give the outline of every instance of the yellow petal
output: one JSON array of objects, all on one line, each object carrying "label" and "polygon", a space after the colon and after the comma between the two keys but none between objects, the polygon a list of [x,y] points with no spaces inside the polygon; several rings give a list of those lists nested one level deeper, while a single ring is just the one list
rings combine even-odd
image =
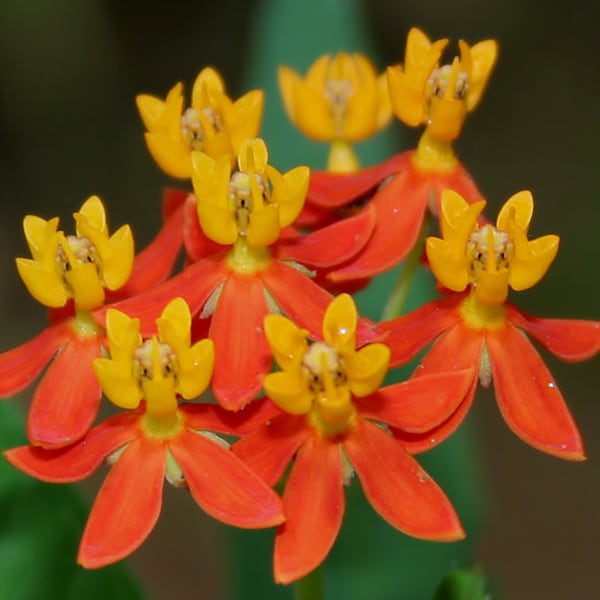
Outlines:
[{"label": "yellow petal", "polygon": [[392,109],[395,115],[408,126],[415,127],[421,124],[424,119],[424,113],[426,106],[426,99],[423,88],[415,88],[410,85],[410,80],[408,79],[401,66],[394,66],[387,69],[386,73],[387,77],[387,81]]},{"label": "yellow petal", "polygon": [[143,94],[136,96],[136,104],[145,128],[149,131],[153,130],[160,120],[164,110],[165,110],[165,102],[157,97],[150,95]]},{"label": "yellow petal", "polygon": [[102,277],[107,288],[111,290],[116,290],[123,286],[129,278],[133,269],[135,253],[133,235],[129,225],[124,225],[115,232],[109,239],[101,252],[102,270]]},{"label": "yellow petal", "polygon": [[543,278],[557,254],[559,246],[559,237],[555,235],[547,235],[528,242],[525,251],[517,249],[510,263],[509,276],[509,283],[512,288],[517,291],[528,289],[539,282]]},{"label": "yellow petal", "polygon": [[[470,50],[471,70],[469,74],[469,86],[465,100],[467,111],[471,111],[476,107],[480,100],[492,70],[496,62],[498,53],[498,46],[495,40],[485,40],[474,45]],[[461,52],[463,51],[461,46]]]},{"label": "yellow petal", "polygon": [[249,245],[253,247],[265,247],[271,245],[279,238],[280,228],[278,207],[274,205],[270,205],[258,210],[254,210],[251,215],[246,237]]},{"label": "yellow petal", "polygon": [[497,305],[504,304],[508,295],[508,271],[505,267],[496,271],[490,272],[483,270],[478,273],[475,289],[476,297],[480,304],[487,305]]},{"label": "yellow petal", "polygon": [[191,315],[189,307],[186,301],[180,297],[176,297],[166,305],[156,323],[160,340],[165,343],[170,345],[176,352],[184,350],[189,351],[191,339]]},{"label": "yellow petal", "polygon": [[429,112],[429,119],[427,129],[430,135],[437,140],[450,142],[458,138],[461,132],[466,116],[466,109],[464,101],[460,99],[434,96],[430,99]]},{"label": "yellow petal", "polygon": [[198,207],[202,203],[206,203],[214,205],[224,209],[230,209],[229,202],[229,188],[231,173],[231,160],[229,156],[221,156],[216,160],[203,152],[192,152],[192,181],[196,197],[198,202]]},{"label": "yellow petal", "polygon": [[[57,243],[57,230],[59,221],[58,216],[48,221],[34,215],[27,215],[23,221],[23,227],[26,240],[32,256],[36,260],[44,260],[49,264],[54,263]],[[49,255],[51,257],[48,262]]]},{"label": "yellow petal", "polygon": [[533,214],[534,204],[532,195],[530,191],[524,190],[513,195],[505,202],[500,211],[497,218],[497,229],[509,232],[509,221],[514,221],[515,225],[526,234],[528,230]]},{"label": "yellow petal", "polygon": [[318,91],[301,82],[296,85],[294,90],[295,102],[295,125],[308,137],[316,141],[327,141],[333,138],[336,133],[330,104],[328,100]]},{"label": "yellow petal", "polygon": [[234,212],[227,208],[223,208],[202,199],[198,199],[197,206],[197,211],[201,227],[205,235],[216,243],[227,245],[234,244],[238,236],[238,231]]},{"label": "yellow petal", "polygon": [[366,346],[346,357],[346,366],[349,386],[352,393],[358,397],[364,397],[374,392],[382,383],[388,370],[391,352],[387,346],[379,343],[374,343]]},{"label": "yellow petal", "polygon": [[[84,222],[99,232],[108,235],[107,230],[105,207],[99,197],[94,195],[89,197],[80,208],[79,212],[73,215],[77,225],[81,222]],[[77,235],[81,237],[88,237],[84,234],[80,233],[79,229],[77,228]]]},{"label": "yellow petal", "polygon": [[180,138],[175,140],[163,133],[145,133],[145,139],[148,150],[156,162],[163,171],[174,178],[187,179],[191,176],[190,151],[186,144]]},{"label": "yellow petal", "polygon": [[282,370],[287,371],[291,369],[299,369],[302,360],[308,348],[308,344],[306,339],[308,332],[297,327],[293,322],[279,314],[268,314],[264,320],[264,331],[275,360]]},{"label": "yellow petal", "polygon": [[257,137],[259,133],[261,124],[264,105],[264,92],[261,90],[252,90],[241,97],[231,105],[231,108],[223,109],[223,119],[232,143],[233,151],[236,156],[239,152],[239,147],[244,140]]},{"label": "yellow petal", "polygon": [[258,138],[256,139],[248,139],[241,143],[238,158],[239,171],[248,173],[253,172],[262,173],[268,162],[268,152],[264,140]]},{"label": "yellow petal", "polygon": [[459,246],[453,246],[444,240],[436,237],[428,237],[426,241],[426,253],[432,272],[439,283],[451,290],[456,291],[463,291],[470,282],[469,266],[469,262],[464,255],[465,250],[465,246],[462,247],[462,256],[455,256],[458,254]]},{"label": "yellow petal", "polygon": [[140,334],[140,323],[139,319],[130,317],[126,314],[116,309],[108,309],[106,317],[106,329],[109,342],[110,352],[111,358],[115,363],[119,363],[124,372],[130,371],[131,377],[131,363],[133,359],[134,350],[138,347],[142,345],[142,338]]},{"label": "yellow petal", "polygon": [[104,289],[99,279],[97,267],[94,263],[77,263],[72,265],[72,269],[64,274],[65,280],[72,291],[72,295],[75,303],[80,309],[90,311],[99,308],[104,304],[105,296]]},{"label": "yellow petal", "polygon": [[225,86],[222,78],[216,70],[210,67],[206,67],[199,73],[194,82],[192,90],[191,105],[195,110],[200,111],[204,108],[211,106],[210,98],[216,94],[225,94]]},{"label": "yellow petal", "polygon": [[279,88],[285,111],[288,117],[292,123],[297,124],[296,117],[296,111],[295,92],[296,86],[300,84],[301,80],[300,76],[292,69],[286,66],[279,66],[278,71],[278,78]]},{"label": "yellow petal", "polygon": [[323,320],[323,338],[326,343],[332,346],[342,354],[354,352],[356,345],[356,331],[358,319],[357,309],[353,300],[349,294],[344,293],[333,299],[326,310]]},{"label": "yellow petal", "polygon": [[66,304],[68,297],[62,281],[55,267],[49,270],[40,262],[28,259],[21,258],[17,258],[16,263],[19,274],[25,285],[29,293],[38,301],[44,305],[53,308],[63,307]]},{"label": "yellow petal", "polygon": [[284,371],[268,374],[264,379],[263,386],[268,397],[278,406],[283,410],[291,414],[300,415],[308,413],[312,405],[314,394],[308,389],[305,378],[298,373],[292,373]]},{"label": "yellow petal", "polygon": [[375,79],[368,84],[364,85],[355,92],[348,100],[344,119],[343,138],[353,141],[360,141],[376,133],[378,126],[379,89]]},{"label": "yellow petal", "polygon": [[285,227],[291,224],[296,220],[304,205],[309,183],[310,170],[305,166],[301,166],[294,168],[282,175],[275,169],[269,165],[265,169],[265,173],[272,185],[272,194],[271,201],[278,206],[280,227]]},{"label": "yellow petal", "polygon": [[94,360],[93,367],[99,382],[106,397],[114,404],[125,409],[134,409],[138,407],[142,398],[142,394],[136,380],[130,375],[124,373],[119,364],[109,359],[100,358]]},{"label": "yellow petal", "polygon": [[384,71],[377,79],[378,109],[377,107],[376,124],[377,130],[379,130],[386,126],[390,121],[392,117],[392,109],[390,97],[388,89],[388,83],[386,74]]},{"label": "yellow petal", "polygon": [[178,355],[179,367],[179,379],[177,390],[184,399],[192,399],[201,395],[208,387],[213,371],[215,354],[213,341],[209,339],[203,339],[192,346],[188,352]]}]

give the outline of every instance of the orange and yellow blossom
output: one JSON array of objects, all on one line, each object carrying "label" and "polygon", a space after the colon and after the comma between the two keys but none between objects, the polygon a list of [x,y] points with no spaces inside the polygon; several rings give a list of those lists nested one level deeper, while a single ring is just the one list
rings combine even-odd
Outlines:
[{"label": "orange and yellow blossom", "polygon": [[366,279],[391,268],[404,259],[416,244],[428,210],[437,217],[440,198],[444,189],[453,189],[470,203],[480,201],[482,197],[471,177],[456,157],[451,143],[459,136],[467,114],[478,105],[497,56],[497,43],[493,40],[486,40],[471,46],[460,40],[460,56],[447,65],[440,65],[440,58],[448,40],[431,41],[418,29],[413,27],[408,34],[404,64],[387,68],[387,78],[392,110],[399,119],[411,127],[426,126],[416,149],[403,152],[377,165],[346,174],[313,171],[307,197],[307,205],[302,216],[302,223],[314,228],[330,222],[332,216],[366,199],[375,207],[376,225],[373,236],[355,260],[328,273],[327,277],[335,285]]},{"label": "orange and yellow blossom", "polygon": [[141,545],[153,529],[160,512],[165,478],[174,485],[187,487],[198,504],[213,517],[231,525],[246,528],[269,527],[283,522],[281,503],[277,495],[229,450],[227,443],[210,431],[224,419],[215,405],[180,403],[179,398],[191,400],[203,393],[209,384],[214,362],[213,343],[206,338],[190,345],[191,314],[184,300],[176,297],[165,308],[157,322],[157,332],[149,340],[141,338],[139,321],[113,309],[108,310],[106,326],[111,358],[98,358],[93,364],[106,396],[115,404],[134,411],[116,415],[93,429],[80,441],[66,448],[47,450],[31,446],[24,446],[4,452],[8,461],[31,476],[53,483],[63,483],[88,478],[106,459],[112,466],[93,506],[80,545],[78,562],[88,568],[98,568],[126,557]]},{"label": "orange and yellow blossom", "polygon": [[358,161],[352,148],[352,142],[365,140],[388,124],[392,116],[385,75],[378,76],[370,60],[362,54],[341,52],[334,56],[324,55],[317,59],[309,69],[304,79],[290,67],[279,66],[279,85],[285,109],[292,123],[311,139],[331,142],[328,170],[335,172],[352,172],[359,168]]},{"label": "orange and yellow blossom", "polygon": [[410,535],[429,540],[448,541],[460,539],[464,534],[452,507],[441,490],[386,429],[391,426],[415,433],[429,430],[444,421],[454,410],[468,389],[472,369],[432,375],[380,388],[388,368],[390,350],[385,344],[373,343],[357,348],[357,312],[351,296],[344,294],[332,300],[323,318],[322,340],[308,344],[308,333],[280,314],[265,317],[265,334],[280,370],[264,377],[264,388],[269,400],[282,410],[281,414],[269,417],[263,425],[233,445],[233,451],[270,484],[276,484],[293,459],[283,496],[286,521],[277,531],[274,554],[274,573],[276,582],[289,583],[306,575],[324,560],[336,539],[344,513],[344,486],[355,471],[373,508],[391,525]]},{"label": "orange and yellow blossom", "polygon": [[454,413],[443,424],[422,436],[397,435],[410,449],[417,451],[426,448],[430,439],[443,439],[453,432],[469,410],[479,380],[484,387],[493,383],[499,407],[509,427],[522,439],[536,448],[562,458],[582,461],[584,453],[580,435],[555,381],[540,356],[524,334],[529,333],[551,352],[566,361],[579,361],[592,357],[600,350],[600,323],[594,321],[536,318],[522,312],[506,301],[509,288],[523,290],[535,285],[544,275],[557,252],[559,240],[556,235],[548,235],[529,241],[527,233],[533,210],[533,197],[526,191],[515,194],[502,207],[495,225],[478,225],[478,217],[485,203],[469,204],[452,190],[443,193],[440,219],[442,238],[427,238],[426,249],[433,272],[441,285],[453,292],[449,297],[431,302],[410,314],[381,324],[382,329],[391,333],[386,340],[392,350],[392,364],[403,364],[433,341],[432,346],[415,372],[416,377],[443,369],[476,368],[470,391]]},{"label": "orange and yellow blossom", "polygon": [[146,94],[140,95],[136,98],[138,109],[147,131],[145,138],[148,149],[160,168],[174,178],[189,179],[192,173],[191,152],[201,151],[215,158],[227,155],[233,158],[238,154],[241,143],[246,139],[257,137],[261,121],[265,94],[260,90],[252,90],[233,102],[226,93],[223,80],[215,69],[206,66],[198,75],[192,88],[191,106],[184,110],[183,86],[180,82],[170,90],[165,100]]}]

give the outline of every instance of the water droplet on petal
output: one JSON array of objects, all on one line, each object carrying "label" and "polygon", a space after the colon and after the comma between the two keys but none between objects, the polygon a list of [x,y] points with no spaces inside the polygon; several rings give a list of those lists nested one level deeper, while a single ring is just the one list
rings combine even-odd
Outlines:
[{"label": "water droplet on petal", "polygon": [[548,388],[555,388],[556,386],[557,385],[553,382],[549,382],[551,383],[548,383]]}]

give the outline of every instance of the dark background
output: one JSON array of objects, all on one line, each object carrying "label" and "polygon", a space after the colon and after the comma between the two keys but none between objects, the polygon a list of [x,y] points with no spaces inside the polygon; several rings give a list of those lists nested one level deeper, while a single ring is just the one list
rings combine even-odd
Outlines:
[{"label": "dark background", "polygon": [[[104,198],[113,230],[126,221],[133,225],[141,248],[158,229],[160,189],[172,182],[155,167],[145,148],[134,101],[135,94],[145,92],[163,96],[178,79],[190,86],[198,70],[209,63],[220,69],[234,98],[251,87],[246,63],[256,42],[252,27],[261,2],[228,0],[159,2],[0,0],[0,311],[3,350],[29,338],[45,324],[45,313],[27,296],[14,268],[13,256],[27,256],[21,226],[23,216],[31,212],[47,218],[60,214],[65,229],[71,230],[70,216],[90,193]],[[463,38],[472,43],[491,36],[500,42],[500,59],[480,107],[469,119],[456,149],[489,200],[491,216],[507,197],[522,189],[532,189],[536,204],[531,236],[555,232],[561,235],[560,253],[548,276],[535,288],[512,298],[523,308],[541,316],[600,318],[599,262],[600,102],[600,36],[596,35],[600,15],[593,4],[577,0],[502,2],[372,0],[363,4],[363,20],[372,32],[380,67],[403,60],[406,32],[416,24],[433,37]],[[475,559],[492,577],[506,599],[596,598],[600,525],[600,412],[597,359],[582,365],[564,365],[548,360],[581,428],[590,460],[572,465],[538,453],[515,438],[502,423],[491,395],[479,394],[472,420],[486,485],[486,514],[482,529],[475,536]],[[201,575],[205,598],[217,597],[229,585],[220,526],[201,516],[186,495],[167,489],[163,515],[156,532],[131,561],[155,599],[182,597],[190,580]],[[398,128],[398,149],[415,143],[417,134]],[[300,138],[289,126],[290,144]],[[302,32],[310,49],[311,31]],[[274,166],[288,167],[272,155]],[[267,110],[279,100],[268,98]]]}]

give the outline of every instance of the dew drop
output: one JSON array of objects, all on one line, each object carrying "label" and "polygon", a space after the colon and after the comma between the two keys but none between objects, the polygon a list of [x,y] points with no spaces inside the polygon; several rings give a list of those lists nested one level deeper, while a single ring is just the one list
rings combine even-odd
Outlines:
[{"label": "dew drop", "polygon": [[437,438],[431,437],[433,438],[429,438],[431,439],[429,440],[431,444],[435,444],[437,440],[435,439]]},{"label": "dew drop", "polygon": [[548,388],[555,388],[556,386],[557,385],[553,382],[551,382],[547,384]]}]

